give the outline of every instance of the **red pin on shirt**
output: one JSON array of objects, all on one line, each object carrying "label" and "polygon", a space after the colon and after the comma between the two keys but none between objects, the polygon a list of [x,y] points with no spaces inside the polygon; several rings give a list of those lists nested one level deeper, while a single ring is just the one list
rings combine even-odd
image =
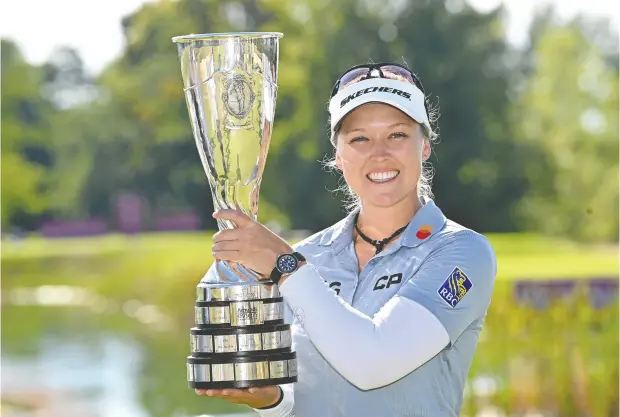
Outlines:
[{"label": "red pin on shirt", "polygon": [[432,226],[428,225],[421,225],[416,234],[416,237],[421,240],[423,240],[429,237],[432,233]]}]

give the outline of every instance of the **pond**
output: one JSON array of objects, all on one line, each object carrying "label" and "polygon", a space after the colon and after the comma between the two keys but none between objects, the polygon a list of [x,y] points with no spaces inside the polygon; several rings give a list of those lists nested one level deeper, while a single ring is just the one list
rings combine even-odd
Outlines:
[{"label": "pond", "polygon": [[[105,297],[86,287],[48,284],[31,287],[17,285],[21,281],[13,276],[9,288],[3,288],[2,319],[2,405],[5,416],[16,417],[36,416],[57,417],[185,417],[203,415],[250,416],[246,409],[215,399],[197,397],[186,383],[185,359],[189,352],[189,331],[193,306],[189,303],[169,303],[165,308],[128,297]],[[536,416],[562,417],[575,416],[610,417],[618,413],[618,320],[617,279],[571,281],[499,283],[470,375],[462,415],[467,417]]]},{"label": "pond", "polygon": [[247,410],[216,399],[198,397],[187,387],[185,362],[189,347],[189,327],[177,326],[173,318],[165,315],[155,305],[146,305],[135,299],[120,303],[100,297],[84,288],[47,285],[34,288],[14,288],[4,292],[2,338],[2,398],[4,415],[10,416],[151,417],[177,417],[201,415],[248,415]]}]

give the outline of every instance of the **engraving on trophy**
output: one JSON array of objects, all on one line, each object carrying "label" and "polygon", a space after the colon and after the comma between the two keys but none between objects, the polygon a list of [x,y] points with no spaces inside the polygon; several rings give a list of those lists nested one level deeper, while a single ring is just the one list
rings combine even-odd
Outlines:
[{"label": "engraving on trophy", "polygon": [[265,350],[276,349],[281,347],[280,344],[281,340],[280,339],[280,333],[282,333],[277,331],[275,332],[271,332],[263,333],[263,349]]},{"label": "engraving on trophy", "polygon": [[235,286],[230,288],[229,300],[251,300],[255,299],[260,298],[260,288],[257,286]]},{"label": "engraving on trophy", "polygon": [[241,321],[255,321],[258,317],[258,311],[256,307],[254,306],[250,306],[252,307],[243,307],[237,310],[237,316],[240,322]]},{"label": "engraving on trophy", "polygon": [[254,351],[262,349],[262,342],[260,333],[256,333],[252,334],[238,334],[238,351]]},{"label": "engraving on trophy", "polygon": [[195,320],[196,324],[208,324],[209,322],[208,309],[204,307],[195,307]]},{"label": "engraving on trophy", "polygon": [[243,287],[241,293],[240,298],[236,298],[239,300],[246,300],[251,299],[255,297],[254,293],[253,288],[249,288]]},{"label": "engraving on trophy", "polygon": [[279,320],[283,318],[282,303],[280,302],[276,302],[272,303],[263,303],[263,316],[265,321]]},{"label": "engraving on trophy", "polygon": [[279,361],[272,361],[269,363],[270,373],[270,378],[284,378],[288,376],[288,361],[284,360]]},{"label": "engraving on trophy", "polygon": [[214,350],[215,353],[219,353],[236,352],[237,350],[237,340],[236,335],[217,335],[213,336],[213,340]]},{"label": "engraving on trophy", "polygon": [[238,309],[236,314],[238,319],[237,323],[241,324],[243,322],[254,322],[258,317],[258,310],[253,306],[249,307],[242,307]]},{"label": "engraving on trophy", "polygon": [[221,324],[230,323],[230,311],[229,307],[208,307],[209,311],[208,316],[209,314],[209,324]]},{"label": "engraving on trophy", "polygon": [[230,304],[232,314],[231,321],[231,326],[236,326],[253,325],[262,324],[262,302],[259,301],[255,302],[235,302]]},{"label": "engraving on trophy", "polygon": [[202,352],[209,353],[213,352],[213,343],[210,335],[192,335],[191,339],[191,344],[192,352]]},{"label": "engraving on trophy", "polygon": [[228,80],[224,88],[224,92],[222,95],[222,99],[228,112],[234,117],[241,119],[245,117],[249,112],[255,99],[255,95],[250,84],[243,75],[237,74]]}]

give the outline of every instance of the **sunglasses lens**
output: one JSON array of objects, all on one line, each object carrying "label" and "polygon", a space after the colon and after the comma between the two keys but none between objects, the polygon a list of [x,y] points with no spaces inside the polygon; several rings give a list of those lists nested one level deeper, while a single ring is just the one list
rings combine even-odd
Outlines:
[{"label": "sunglasses lens", "polygon": [[408,82],[415,85],[416,84],[413,78],[412,73],[404,68],[398,66],[392,65],[386,65],[381,67],[382,72],[386,78],[390,78],[397,79]]},{"label": "sunglasses lens", "polygon": [[421,85],[415,76],[410,71],[405,68],[395,65],[386,64],[379,67],[381,69],[373,69],[369,75],[370,67],[364,67],[353,69],[346,73],[342,76],[334,89],[333,94],[334,95],[349,85],[356,83],[364,79],[368,76],[373,77],[380,77],[382,73],[384,78],[408,82],[422,89]]},{"label": "sunglasses lens", "polygon": [[339,89],[342,89],[349,85],[359,81],[365,77],[368,73],[369,69],[367,68],[358,68],[350,71],[346,73],[341,77],[340,82]]}]

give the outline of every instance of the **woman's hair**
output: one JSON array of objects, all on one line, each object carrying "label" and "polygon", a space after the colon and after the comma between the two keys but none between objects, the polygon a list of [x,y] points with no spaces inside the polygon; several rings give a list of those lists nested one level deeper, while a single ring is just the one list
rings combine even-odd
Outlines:
[{"label": "woman's hair", "polygon": [[[437,131],[433,129],[439,117],[439,110],[438,106],[432,106],[430,102],[425,97],[428,113],[429,125],[419,124],[425,141],[426,139],[432,147],[437,142],[439,135]],[[433,198],[432,187],[431,185],[434,172],[432,165],[428,161],[423,161],[419,180],[417,186],[417,190],[418,196]],[[361,203],[360,199],[344,180],[341,175],[338,188],[334,191],[341,191],[345,196],[345,207],[347,211],[352,211],[360,207]],[[330,140],[334,148],[334,153],[323,162],[325,167],[329,170],[341,174],[340,170],[337,168],[335,155],[338,138],[342,124],[342,120],[335,128],[331,135]],[[398,79],[405,82],[409,82],[404,77],[390,73],[390,79]]]}]

